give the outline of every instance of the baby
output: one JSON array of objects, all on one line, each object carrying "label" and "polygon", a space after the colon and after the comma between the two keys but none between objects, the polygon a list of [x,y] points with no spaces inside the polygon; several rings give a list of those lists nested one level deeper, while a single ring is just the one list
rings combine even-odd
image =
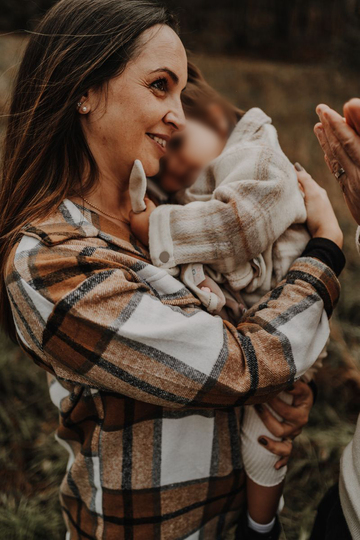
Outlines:
[{"label": "baby", "polygon": [[[157,179],[148,181],[148,199],[144,211],[131,216],[131,230],[144,244],[148,244],[153,263],[174,273],[178,272],[183,282],[201,301],[208,311],[238,324],[244,310],[250,307],[282,280],[294,260],[301,255],[310,237],[305,226],[306,214],[303,195],[299,188],[295,169],[281,150],[276,133],[270,118],[257,108],[244,113],[219,96],[206,82],[197,68],[189,63],[189,77],[187,87],[183,94],[183,105],[187,120],[186,129],[169,141],[166,160]],[[252,530],[250,538],[277,538],[279,526],[276,516],[286,470],[277,465],[279,458],[258,444],[262,434],[274,439],[252,406],[246,406],[242,426],[242,455],[247,478],[248,508],[248,522]],[[279,397],[288,403],[292,402],[291,394],[281,393]],[[311,375],[307,372],[304,376],[308,381]],[[162,204],[170,201],[177,204]]]}]

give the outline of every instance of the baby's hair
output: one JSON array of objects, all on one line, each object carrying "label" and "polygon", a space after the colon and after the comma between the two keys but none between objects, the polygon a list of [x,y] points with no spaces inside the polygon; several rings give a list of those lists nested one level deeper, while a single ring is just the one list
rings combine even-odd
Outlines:
[{"label": "baby's hair", "polygon": [[221,96],[205,79],[198,67],[190,61],[188,61],[188,79],[186,88],[182,93],[182,104],[186,116],[204,123],[216,130],[217,127],[211,114],[209,106],[215,103],[221,107],[229,124],[229,135],[245,112],[235,106],[229,101]]}]

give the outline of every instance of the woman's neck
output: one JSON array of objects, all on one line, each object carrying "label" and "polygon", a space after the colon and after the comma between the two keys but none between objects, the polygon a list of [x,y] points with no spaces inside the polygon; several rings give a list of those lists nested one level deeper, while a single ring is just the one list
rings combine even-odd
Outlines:
[{"label": "woman's neck", "polygon": [[73,201],[83,205],[85,200],[91,209],[91,206],[102,214],[111,219],[116,223],[123,222],[127,223],[129,220],[129,214],[131,210],[131,204],[129,190],[128,180],[125,182],[120,182],[109,176],[100,175],[100,178],[95,187],[89,194],[84,194],[84,198],[81,197],[79,192],[79,197],[72,197]]}]

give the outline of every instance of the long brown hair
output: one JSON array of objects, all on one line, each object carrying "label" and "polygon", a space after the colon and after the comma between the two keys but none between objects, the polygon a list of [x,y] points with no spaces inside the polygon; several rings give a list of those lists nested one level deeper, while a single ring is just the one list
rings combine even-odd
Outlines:
[{"label": "long brown hair", "polygon": [[217,129],[212,116],[209,112],[209,105],[216,103],[221,107],[228,122],[229,128],[229,134],[244,114],[244,111],[238,108],[225,98],[218,93],[206,80],[197,66],[189,60],[188,63],[188,79],[186,87],[181,96],[183,108],[186,117],[195,119],[205,123],[211,127]]},{"label": "long brown hair", "polygon": [[[89,88],[102,89],[108,81],[122,72],[128,62],[138,51],[141,41],[139,37],[144,31],[158,24],[167,25],[177,32],[177,22],[165,8],[146,0],[61,0],[46,15],[30,39],[19,69],[13,94],[4,146],[0,202],[0,324],[14,341],[15,332],[4,280],[5,266],[10,252],[24,224],[47,217],[63,199],[80,189],[84,193],[90,191],[98,177],[98,170],[81,128],[76,104]],[[85,165],[89,173],[81,185]]]}]

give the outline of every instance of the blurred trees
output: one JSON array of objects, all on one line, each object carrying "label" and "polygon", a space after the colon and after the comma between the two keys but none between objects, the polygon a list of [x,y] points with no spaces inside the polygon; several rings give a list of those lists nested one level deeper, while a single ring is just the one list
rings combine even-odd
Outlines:
[{"label": "blurred trees", "polygon": [[329,58],[341,51],[350,63],[359,63],[360,39],[360,0],[221,0],[181,0],[180,6],[177,0],[168,0],[166,4],[179,13],[183,38],[190,48],[207,52],[231,54],[244,52],[265,57],[296,61],[314,61]]},{"label": "blurred trees", "polygon": [[33,30],[36,24],[36,23],[43,15],[55,2],[54,0],[35,0],[31,1],[27,0],[0,0],[0,31],[6,32],[11,31]]},{"label": "blurred trees", "polygon": [[[333,57],[340,52],[342,58],[350,65],[360,66],[360,0],[221,0],[163,0],[163,2],[179,15],[183,38],[186,45],[194,50],[225,54],[233,54],[244,53],[257,56],[295,61],[315,61]],[[0,0],[0,31],[33,29],[37,21],[55,1],[53,0]]]}]

